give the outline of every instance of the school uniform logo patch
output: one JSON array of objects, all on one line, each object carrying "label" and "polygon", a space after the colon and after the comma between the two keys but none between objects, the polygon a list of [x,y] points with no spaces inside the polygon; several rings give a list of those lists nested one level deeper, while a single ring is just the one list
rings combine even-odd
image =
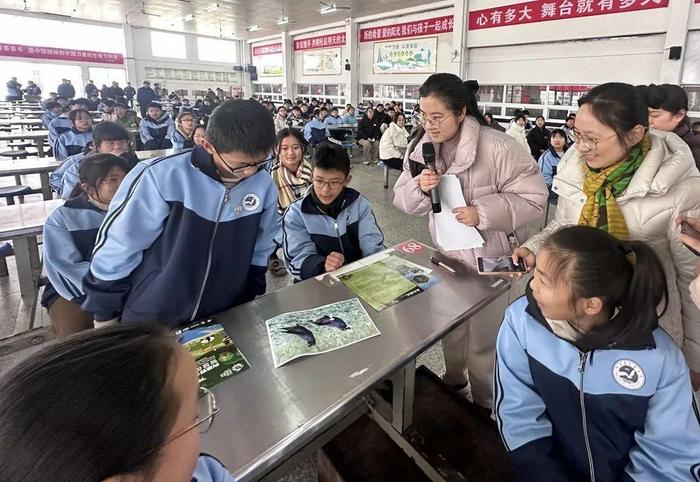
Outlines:
[{"label": "school uniform logo patch", "polygon": [[260,203],[260,199],[258,195],[254,193],[249,193],[244,196],[242,204],[244,210],[249,211],[253,211],[258,208]]},{"label": "school uniform logo patch", "polygon": [[615,380],[622,387],[632,390],[637,390],[643,387],[645,382],[645,374],[638,364],[628,359],[624,359],[616,362],[613,367],[612,373]]}]

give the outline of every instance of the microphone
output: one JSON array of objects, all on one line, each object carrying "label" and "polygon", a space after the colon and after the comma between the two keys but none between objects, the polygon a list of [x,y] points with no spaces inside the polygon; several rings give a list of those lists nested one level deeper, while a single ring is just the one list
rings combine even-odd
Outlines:
[{"label": "microphone", "polygon": [[[422,145],[422,153],[425,165],[429,169],[435,173],[437,173],[435,158],[436,155],[434,146],[432,142],[427,142]],[[432,206],[433,213],[441,213],[441,204],[437,186],[430,191],[430,195]]]}]

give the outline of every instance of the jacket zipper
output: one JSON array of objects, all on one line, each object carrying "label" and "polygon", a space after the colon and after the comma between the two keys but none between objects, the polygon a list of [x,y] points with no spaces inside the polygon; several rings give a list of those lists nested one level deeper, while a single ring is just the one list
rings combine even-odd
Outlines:
[{"label": "jacket zipper", "polygon": [[199,292],[198,298],[191,316],[190,322],[194,321],[202,300],[203,295],[210,271],[212,259],[214,243],[221,217],[226,204],[228,203],[231,187],[227,187],[225,190],[224,196],[220,205],[215,224],[214,229],[210,243],[206,268],[203,280]]},{"label": "jacket zipper", "polygon": [[579,352],[580,358],[579,366],[580,380],[580,403],[582,414],[582,421],[584,438],[587,452],[591,482],[595,482],[595,474],[592,455],[588,433],[584,394],[584,376],[588,352]]},{"label": "jacket zipper", "polygon": [[337,219],[335,219],[334,222],[334,226],[336,234],[336,235],[338,239],[343,256],[345,259],[345,253],[341,238],[339,234],[339,229]]}]

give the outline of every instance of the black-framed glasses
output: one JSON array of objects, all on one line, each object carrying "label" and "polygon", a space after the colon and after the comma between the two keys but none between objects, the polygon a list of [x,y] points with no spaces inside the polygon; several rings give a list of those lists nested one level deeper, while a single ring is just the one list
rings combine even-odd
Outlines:
[{"label": "black-framed glasses", "polygon": [[211,391],[203,387],[199,387],[199,394],[197,406],[197,417],[195,422],[191,425],[165,441],[163,445],[167,444],[187,433],[195,429],[201,434],[205,433],[212,427],[215,416],[219,413],[220,409],[217,407],[215,397]]},{"label": "black-framed glasses", "polygon": [[325,181],[320,179],[312,178],[312,182],[315,188],[321,189],[325,186],[332,190],[336,190],[344,185],[345,181],[334,180],[330,181]]},{"label": "black-framed glasses", "polygon": [[254,168],[256,169],[255,173],[251,174],[251,176],[256,173],[264,169],[268,166],[270,162],[274,160],[274,156],[272,153],[268,153],[266,157],[262,160],[251,163],[239,163],[243,165],[239,167],[232,168],[229,164],[218,151],[212,144],[212,146],[215,152],[231,173],[236,173],[247,169]]}]

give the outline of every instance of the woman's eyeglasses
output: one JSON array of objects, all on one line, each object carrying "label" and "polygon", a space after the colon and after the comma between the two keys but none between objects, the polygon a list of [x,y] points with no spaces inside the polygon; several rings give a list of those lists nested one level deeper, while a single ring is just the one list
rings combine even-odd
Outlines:
[{"label": "woman's eyeglasses", "polygon": [[613,134],[603,139],[599,140],[592,138],[584,136],[578,131],[574,127],[572,130],[575,138],[575,142],[577,145],[586,147],[589,150],[595,151],[598,147],[598,145],[616,136],[616,134]]},{"label": "woman's eyeglasses", "polygon": [[199,387],[199,396],[197,406],[197,417],[194,423],[182,431],[166,440],[163,445],[167,444],[192,430],[196,429],[201,434],[205,433],[212,427],[215,416],[220,411],[216,404],[215,398],[212,392],[204,387]]},{"label": "woman's eyeglasses", "polygon": [[451,114],[446,117],[439,118],[431,117],[427,117],[421,113],[418,114],[418,118],[422,125],[427,127],[432,126],[439,129],[442,124],[446,120],[452,116]]}]

